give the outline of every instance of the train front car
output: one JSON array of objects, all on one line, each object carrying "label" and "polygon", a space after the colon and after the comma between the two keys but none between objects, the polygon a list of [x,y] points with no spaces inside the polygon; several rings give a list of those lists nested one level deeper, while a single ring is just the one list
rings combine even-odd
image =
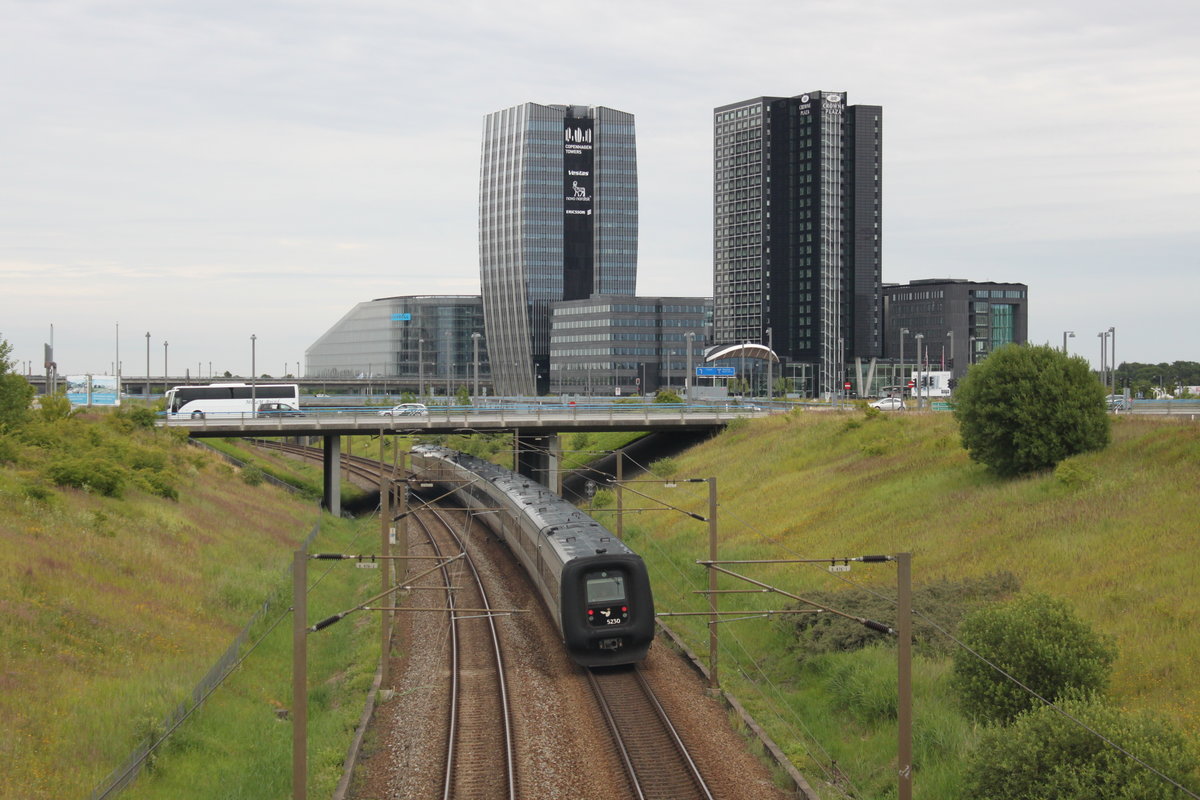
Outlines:
[{"label": "train front car", "polygon": [[621,545],[617,548],[609,547],[607,552],[574,558],[564,565],[562,573],[560,607],[562,632],[568,652],[576,663],[588,667],[617,665],[640,662],[645,656],[654,637],[654,608],[646,567],[640,557]]},{"label": "train front car", "polygon": [[413,469],[427,479],[458,482],[457,496],[468,506],[493,508],[501,513],[481,516],[480,520],[496,530],[528,574],[560,632],[572,660],[585,667],[636,663],[644,658],[654,637],[654,605],[644,561],[598,522],[538,483],[494,464],[436,446],[419,445],[413,448]]}]

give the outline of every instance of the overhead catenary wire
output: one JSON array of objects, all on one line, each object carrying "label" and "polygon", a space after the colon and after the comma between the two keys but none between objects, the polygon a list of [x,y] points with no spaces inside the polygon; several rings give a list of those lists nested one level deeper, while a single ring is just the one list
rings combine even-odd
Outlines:
[{"label": "overhead catenary wire", "polygon": [[[1056,703],[1044,697],[994,662],[950,633],[944,626],[914,607],[913,614],[925,621],[954,644],[961,648],[1022,690],[1079,727],[1195,800],[1200,800],[1200,796],[1085,722],[1073,715]],[[895,599],[841,574],[834,574],[839,580],[893,605],[897,604]],[[744,529],[757,535],[765,541],[793,555],[798,555],[784,544],[760,533],[755,527],[734,516]],[[796,558],[798,562],[811,564],[828,562]]]}]

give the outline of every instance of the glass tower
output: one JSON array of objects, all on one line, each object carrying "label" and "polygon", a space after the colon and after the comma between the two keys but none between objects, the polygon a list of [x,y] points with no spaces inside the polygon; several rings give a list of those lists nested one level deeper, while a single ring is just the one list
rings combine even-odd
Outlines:
[{"label": "glass tower", "polygon": [[479,218],[480,273],[486,332],[496,393],[503,395],[544,394],[549,386],[550,303],[585,298],[598,294],[634,294],[636,282],[638,207],[634,115],[599,106],[541,105],[527,102],[484,117],[480,173]]},{"label": "glass tower", "polygon": [[848,106],[845,93],[816,91],[790,98],[762,97],[717,108],[714,112],[714,339],[717,344],[770,342],[783,359],[815,365],[818,394],[828,394],[841,385],[847,359],[882,355],[881,200],[881,159],[882,109],[878,106]]}]

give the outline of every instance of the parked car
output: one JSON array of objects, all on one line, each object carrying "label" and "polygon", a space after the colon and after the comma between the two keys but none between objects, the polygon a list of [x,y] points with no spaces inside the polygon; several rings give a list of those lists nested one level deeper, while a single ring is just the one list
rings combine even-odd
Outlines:
[{"label": "parked car", "polygon": [[294,406],[286,403],[271,402],[258,405],[257,416],[280,417],[297,417],[304,416],[304,413]]},{"label": "parked car", "polygon": [[868,404],[872,408],[886,411],[893,410],[901,410],[905,407],[903,399],[899,397],[884,397]]},{"label": "parked car", "polygon": [[418,403],[404,403],[395,406],[389,409],[383,409],[378,412],[380,416],[424,416],[428,414],[427,408],[424,404]]}]

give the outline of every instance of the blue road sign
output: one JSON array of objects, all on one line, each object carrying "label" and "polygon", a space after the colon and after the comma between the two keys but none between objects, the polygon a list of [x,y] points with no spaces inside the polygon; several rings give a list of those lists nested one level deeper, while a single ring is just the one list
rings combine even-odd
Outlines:
[{"label": "blue road sign", "polygon": [[736,368],[732,367],[695,367],[695,373],[697,377],[734,377],[736,374]]}]

